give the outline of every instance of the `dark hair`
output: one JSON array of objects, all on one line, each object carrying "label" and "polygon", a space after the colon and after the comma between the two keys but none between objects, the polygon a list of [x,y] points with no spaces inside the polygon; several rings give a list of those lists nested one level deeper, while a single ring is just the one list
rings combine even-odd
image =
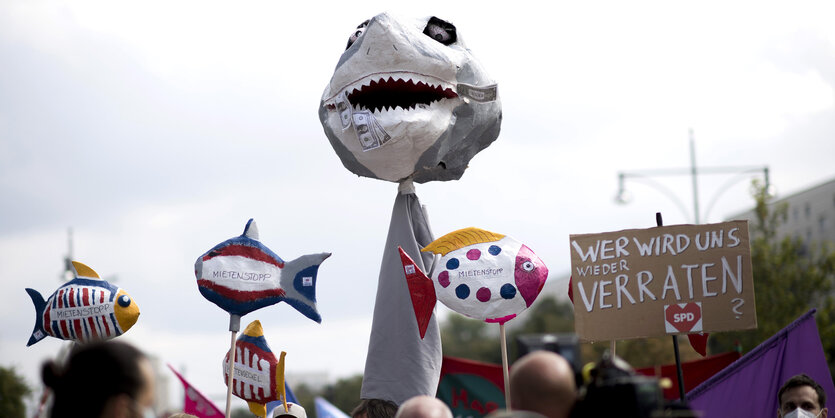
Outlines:
[{"label": "dark hair", "polygon": [[139,365],[140,360],[146,358],[139,350],[125,343],[112,341],[110,342],[97,342],[74,346],[65,365],[61,366],[53,361],[49,361],[42,366],[42,379],[45,385],[53,390],[54,400],[50,417],[78,416],[93,417],[101,416],[108,399],[116,395],[125,394],[135,400],[141,389],[147,384]]},{"label": "dark hair", "polygon": [[782,407],[782,396],[787,390],[798,387],[809,386],[813,388],[817,394],[818,400],[818,405],[821,410],[826,406],[826,395],[822,387],[815,381],[806,374],[798,374],[786,381],[780,389],[778,393],[778,408]]},{"label": "dark hair", "polygon": [[356,418],[365,412],[366,418],[393,418],[397,411],[398,407],[394,402],[378,399],[362,399],[360,403],[354,409],[351,413],[351,418]]}]

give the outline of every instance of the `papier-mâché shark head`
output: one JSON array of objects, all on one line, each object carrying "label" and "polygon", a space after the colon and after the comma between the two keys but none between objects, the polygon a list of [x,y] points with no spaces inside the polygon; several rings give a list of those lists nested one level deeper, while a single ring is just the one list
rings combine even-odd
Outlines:
[{"label": "papier-m\u00e2ch\u00e9 shark head", "polygon": [[466,47],[452,24],[434,17],[405,21],[383,13],[361,24],[350,37],[347,48],[340,59],[330,82],[325,89],[320,103],[319,116],[327,137],[346,168],[357,175],[398,182],[410,179],[418,183],[459,179],[473,156],[493,142],[500,132],[501,107],[495,82],[488,77],[480,64]]}]

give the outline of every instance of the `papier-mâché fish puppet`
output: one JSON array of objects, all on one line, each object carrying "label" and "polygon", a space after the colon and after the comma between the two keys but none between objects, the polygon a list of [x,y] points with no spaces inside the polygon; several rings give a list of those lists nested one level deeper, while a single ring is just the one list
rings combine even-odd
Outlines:
[{"label": "papier-m\u00e2ch\u00e9 fish puppet", "polygon": [[[238,338],[235,344],[236,349],[233,382],[233,393],[248,403],[251,412],[259,417],[265,417],[267,412],[266,403],[281,400],[285,411],[287,410],[284,376],[285,358],[286,353],[282,351],[279,358],[275,356],[266,341],[260,321],[256,320],[249,324]],[[230,353],[227,352],[223,363],[224,382],[228,384],[229,364]]]},{"label": "papier-m\u00e2ch\u00e9 fish puppet", "polygon": [[108,339],[121,335],[135,324],[140,314],[138,306],[126,291],[104,280],[91,268],[77,261],[71,261],[74,278],[60,287],[45,301],[39,292],[30,288],[25,288],[33,302],[36,312],[35,327],[26,346],[30,346],[45,338],[47,335],[62,339],[83,342]]},{"label": "papier-m\u00e2ch\u00e9 fish puppet", "polygon": [[359,25],[352,33],[330,81],[323,93],[319,109],[319,117],[327,137],[345,167],[356,175],[397,182],[409,179],[419,183],[460,179],[472,157],[493,142],[499,134],[501,121],[501,108],[496,85],[465,45],[455,26],[439,18],[400,19],[384,12]]},{"label": "papier-m\u00e2ch\u00e9 fish puppet", "polygon": [[254,220],[250,219],[246,224],[243,234],[220,243],[199,257],[195,264],[195,274],[200,293],[207,299],[231,314],[241,316],[258,309],[284,301],[307,317],[317,322],[321,322],[321,317],[316,308],[315,288],[320,264],[332,254],[326,253],[305,255],[287,263],[259,241],[257,226]]},{"label": "papier-m\u00e2ch\u00e9 fish puppet", "polygon": [[548,276],[548,270],[540,258],[525,245],[511,237],[476,228],[466,228],[443,235],[420,251],[440,254],[440,259],[436,260],[431,279],[417,267],[411,258],[400,248],[400,253],[420,332],[423,338],[437,299],[453,310],[464,315],[489,322],[503,323],[513,318],[532,304],[541,291]]}]

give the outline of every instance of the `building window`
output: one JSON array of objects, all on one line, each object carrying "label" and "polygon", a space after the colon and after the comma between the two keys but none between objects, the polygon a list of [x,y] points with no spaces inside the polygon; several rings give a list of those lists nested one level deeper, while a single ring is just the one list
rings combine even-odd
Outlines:
[{"label": "building window", "polygon": [[806,218],[809,219],[811,218],[811,207],[809,203],[807,202],[805,205],[804,209],[804,213]]},{"label": "building window", "polygon": [[792,210],[792,218],[794,222],[797,222],[799,219],[799,212],[797,207],[793,207]]}]

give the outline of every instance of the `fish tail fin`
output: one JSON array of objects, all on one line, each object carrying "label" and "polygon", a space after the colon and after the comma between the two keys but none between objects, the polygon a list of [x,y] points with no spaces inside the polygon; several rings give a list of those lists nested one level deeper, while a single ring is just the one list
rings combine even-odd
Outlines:
[{"label": "fish tail fin", "polygon": [[305,255],[286,263],[284,268],[281,274],[280,285],[285,292],[285,301],[291,306],[307,317],[321,324],[321,317],[316,308],[316,298],[315,291],[318,272],[319,267],[324,260],[330,257],[331,253],[321,253]]},{"label": "fish tail fin", "polygon": [[255,416],[260,417],[266,417],[266,413],[267,413],[266,409],[266,404],[263,404],[255,402],[247,402],[248,405],[250,410]]},{"label": "fish tail fin", "polygon": [[46,307],[46,302],[39,292],[30,288],[25,289],[29,295],[35,307],[36,315],[35,325],[33,331],[27,344],[27,347],[32,345],[43,339],[47,336],[43,322],[43,314]]},{"label": "fish tail fin", "polygon": [[279,361],[276,368],[276,387],[279,397],[282,402],[285,413],[289,412],[286,396],[286,389],[284,377],[285,365],[285,360],[286,352],[282,351],[279,358]]},{"label": "fish tail fin", "polygon": [[400,247],[398,247],[405,276],[409,290],[421,338],[423,340],[437,301],[434,285],[424,272],[417,266],[409,255]]}]

